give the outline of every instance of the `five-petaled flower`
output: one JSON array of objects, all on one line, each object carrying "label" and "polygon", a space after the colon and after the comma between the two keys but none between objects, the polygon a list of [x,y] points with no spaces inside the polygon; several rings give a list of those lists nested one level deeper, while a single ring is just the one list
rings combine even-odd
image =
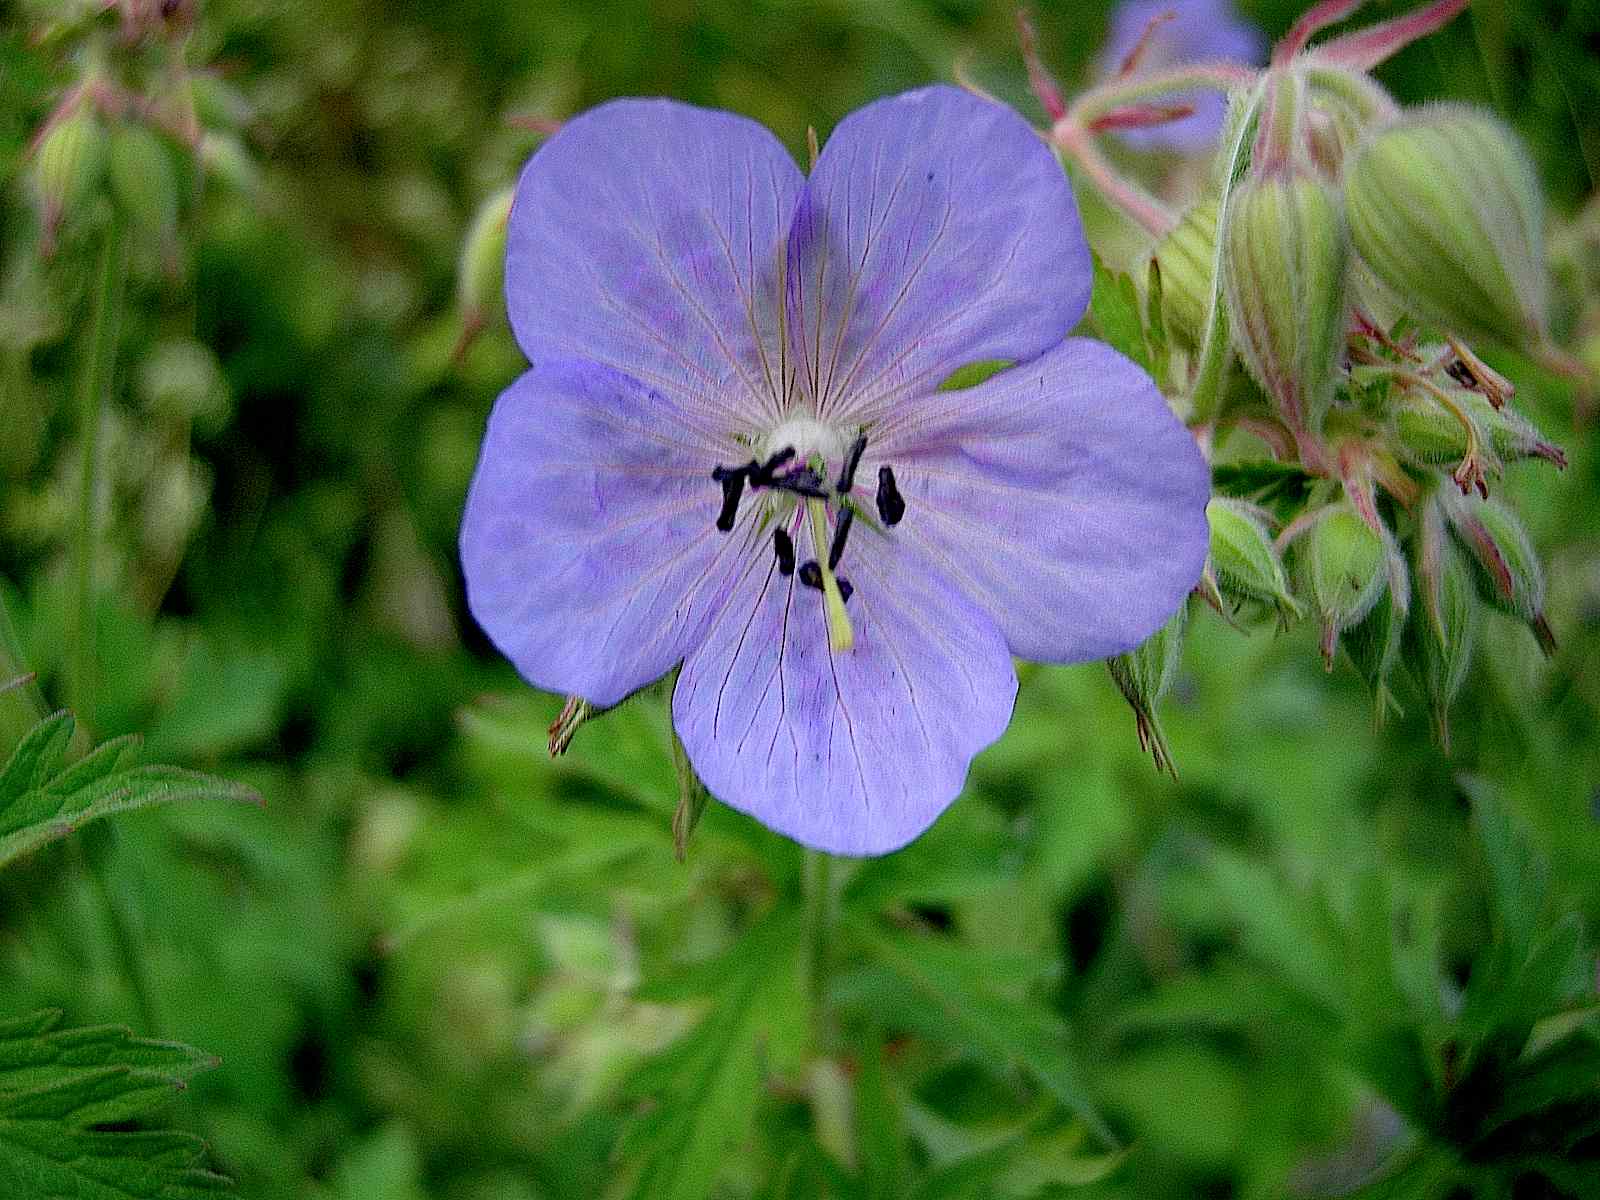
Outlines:
[{"label": "five-petaled flower", "polygon": [[[461,543],[470,610],[530,683],[608,706],[681,664],[671,711],[689,759],[713,795],[808,846],[854,856],[890,852],[921,834],[960,791],[972,757],[1004,732],[1017,690],[1011,655],[1054,662],[1086,661],[1126,651],[1159,627],[1197,581],[1205,554],[1208,471],[1191,438],[1143,372],[1102,344],[1064,338],[1086,310],[1092,268],[1069,186],[1054,156],[1016,113],[952,88],[934,87],[873,103],[840,123],[807,179],[771,134],[744,118],[661,100],[616,100],[571,120],[534,155],[521,176],[509,222],[506,290],[512,330],[534,365],[496,401],[464,514]],[[957,367],[996,359],[1016,364],[971,389],[940,390]]]}]

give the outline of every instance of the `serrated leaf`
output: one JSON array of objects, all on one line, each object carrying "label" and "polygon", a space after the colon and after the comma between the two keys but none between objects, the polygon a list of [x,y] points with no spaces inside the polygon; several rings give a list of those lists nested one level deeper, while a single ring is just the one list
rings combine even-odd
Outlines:
[{"label": "serrated leaf", "polygon": [[172,1099],[191,1076],[214,1065],[214,1061],[184,1045],[138,1039],[125,1029],[107,1027],[59,1030],[60,1013],[48,1012],[0,1023],[0,1195],[19,1198],[71,1197],[75,1200],[201,1200],[231,1190],[228,1181],[201,1166],[204,1143],[191,1135],[170,1131],[106,1132],[95,1126],[136,1121]]},{"label": "serrated leaf", "polygon": [[798,912],[786,907],[770,915],[725,957],[726,968],[716,983],[716,1003],[704,1020],[635,1077],[632,1090],[644,1096],[649,1107],[629,1131],[618,1154],[624,1159],[643,1159],[643,1168],[629,1194],[642,1200],[695,1200],[713,1194],[714,1184],[753,1128],[765,1069],[793,1057],[791,1043],[810,1023],[799,967],[800,934]]},{"label": "serrated leaf", "polygon": [[999,1063],[1030,1076],[1065,1107],[1077,1115],[1105,1145],[1116,1147],[1118,1141],[1095,1110],[1081,1071],[1070,1050],[1071,1038],[1067,1025],[1054,1014],[995,991],[972,971],[972,959],[956,947],[942,944],[934,938],[885,931],[861,921],[853,927],[875,957],[907,987],[936,1009],[947,1025],[952,1039],[968,1046],[984,1064]]},{"label": "serrated leaf", "polygon": [[36,724],[18,745],[0,775],[0,867],[86,825],[109,816],[162,804],[198,799],[219,799],[260,803],[255,792],[239,784],[179,768],[162,766],[123,766],[137,743],[133,738],[118,738],[103,744],[72,765],[66,764],[76,723],[70,713],[60,711]]}]

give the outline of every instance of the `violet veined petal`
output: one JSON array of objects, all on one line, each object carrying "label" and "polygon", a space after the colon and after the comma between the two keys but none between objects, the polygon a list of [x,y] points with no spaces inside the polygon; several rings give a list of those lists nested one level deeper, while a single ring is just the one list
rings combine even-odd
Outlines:
[{"label": "violet veined petal", "polygon": [[[1182,64],[1219,61],[1254,65],[1264,61],[1267,47],[1262,31],[1239,17],[1232,0],[1125,0],[1116,8],[1100,60],[1102,75],[1113,76],[1155,19],[1168,18],[1156,27],[1141,56],[1134,76],[1145,75]],[[1190,155],[1210,149],[1220,135],[1227,107],[1226,97],[1215,90],[1199,89],[1162,98],[1162,102],[1190,103],[1195,110],[1188,116],[1159,125],[1120,131],[1120,138],[1141,149],[1169,149]]]},{"label": "violet veined petal", "polygon": [[599,706],[613,703],[665,673],[697,642],[741,562],[750,557],[755,521],[753,505],[730,534],[714,530],[722,496],[709,471],[718,458],[737,458],[737,447],[707,444],[675,418],[673,401],[606,367],[578,360],[553,359],[528,371],[498,398],[491,415],[463,516],[460,545],[469,608],[483,629],[530,683],[553,692],[576,694]]},{"label": "violet veined petal", "polygon": [[868,479],[877,462],[891,463],[907,510],[892,535],[915,548],[998,622],[1014,654],[1035,661],[1077,663],[1130,650],[1161,626],[1199,579],[1208,545],[1209,470],[1194,442],[1142,369],[1098,341],[1073,339],[1034,362],[1012,368],[971,389],[946,392],[887,418],[871,435],[863,472]]},{"label": "violet veined petal", "polygon": [[702,413],[708,429],[774,415],[784,390],[779,311],[782,243],[804,180],[789,154],[767,130],[747,118],[664,100],[626,99],[602,105],[569,121],[534,154],[519,179],[507,231],[506,292],[509,319],[523,352],[536,364],[549,357],[585,357],[619,369],[673,400],[685,413]]},{"label": "violet veined petal", "polygon": [[830,652],[820,594],[777,572],[771,559],[750,562],[699,648],[686,659],[673,696],[673,721],[691,762],[714,796],[805,845],[838,855],[874,855],[896,850],[923,832],[960,793],[973,755],[1000,737],[1010,719],[1016,690],[1016,677],[1003,639],[992,621],[959,593],[885,542],[847,562],[855,591],[848,603],[856,643],[850,651]]},{"label": "violet veined petal", "polygon": [[788,244],[787,304],[797,384],[826,419],[841,422],[929,394],[956,369],[977,360],[1029,360],[1063,338],[1086,310],[1092,267],[1069,184],[1051,150],[1013,110],[953,88],[936,85],[871,104],[840,121],[821,154],[797,209]]}]

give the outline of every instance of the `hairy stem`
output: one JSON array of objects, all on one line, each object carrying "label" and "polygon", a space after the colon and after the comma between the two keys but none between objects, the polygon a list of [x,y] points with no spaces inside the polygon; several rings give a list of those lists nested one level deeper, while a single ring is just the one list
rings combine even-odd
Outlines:
[{"label": "hairy stem", "polygon": [[824,852],[806,848],[802,864],[803,925],[806,980],[815,1015],[814,1025],[820,1039],[826,1027],[823,1017],[822,1004],[831,968],[833,940],[837,929],[839,912],[838,897],[834,886],[832,857]]},{"label": "hairy stem", "polygon": [[83,729],[94,727],[98,666],[95,631],[95,557],[98,538],[97,507],[100,450],[99,437],[104,401],[109,390],[121,320],[122,298],[127,272],[127,250],[120,222],[113,215],[104,228],[97,267],[91,285],[89,325],[85,338],[79,401],[80,447],[80,482],[74,558],[74,617],[68,667],[68,697]]},{"label": "hairy stem", "polygon": [[1078,166],[1107,201],[1156,238],[1164,236],[1177,222],[1170,209],[1137,184],[1121,175],[1101,153],[1088,132],[1069,115],[1055,124],[1050,133],[1051,139],[1061,152]]}]

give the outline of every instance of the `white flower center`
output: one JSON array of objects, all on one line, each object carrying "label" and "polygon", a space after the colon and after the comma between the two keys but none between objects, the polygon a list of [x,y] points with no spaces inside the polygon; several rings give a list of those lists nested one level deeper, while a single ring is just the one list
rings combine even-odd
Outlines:
[{"label": "white flower center", "polygon": [[820,457],[825,468],[837,466],[843,459],[846,447],[846,440],[842,432],[809,416],[796,416],[787,420],[773,430],[761,445],[760,456],[764,458],[791,446],[795,452],[795,462],[808,465],[814,457]]}]

